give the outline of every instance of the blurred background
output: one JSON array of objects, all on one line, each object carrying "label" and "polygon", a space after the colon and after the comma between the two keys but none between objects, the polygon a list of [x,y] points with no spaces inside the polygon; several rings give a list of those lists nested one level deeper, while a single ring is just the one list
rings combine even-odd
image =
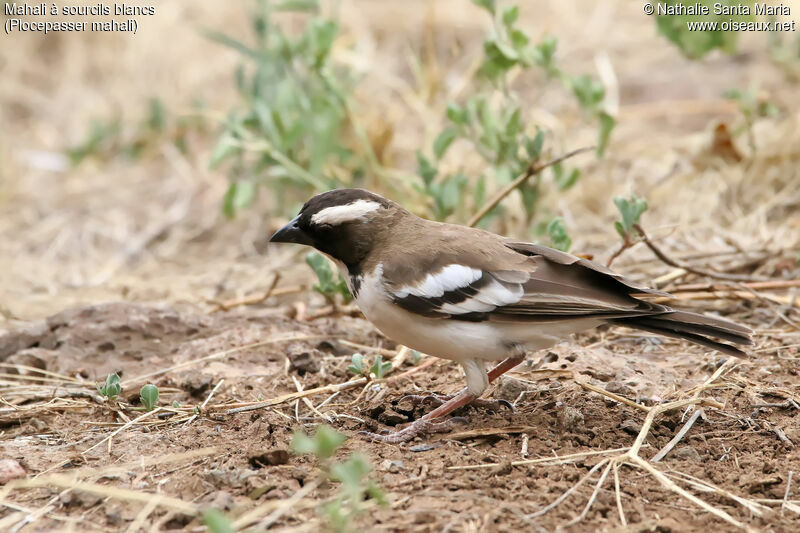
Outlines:
[{"label": "blurred background", "polygon": [[[755,275],[796,279],[800,247],[800,32],[686,32],[684,18],[646,16],[639,1],[500,2],[464,0],[233,2],[157,1],[155,15],[138,17],[138,32],[16,33],[1,36],[0,71],[0,329],[42,317],[72,305],[119,299],[200,304],[266,290],[276,270],[289,280],[306,283],[313,277],[295,249],[264,247],[264,240],[312,194],[333,187],[360,186],[390,197],[423,216],[464,224],[533,162],[543,163],[579,147],[596,147],[532,177],[477,223],[482,227],[606,260],[619,248],[636,214],[652,239],[672,255],[689,261],[699,255],[732,258],[771,256]],[[652,282],[654,257],[641,243],[622,253],[613,266],[628,275]],[[800,14],[800,2],[783,2],[793,13],[775,20],[792,21]]]}]

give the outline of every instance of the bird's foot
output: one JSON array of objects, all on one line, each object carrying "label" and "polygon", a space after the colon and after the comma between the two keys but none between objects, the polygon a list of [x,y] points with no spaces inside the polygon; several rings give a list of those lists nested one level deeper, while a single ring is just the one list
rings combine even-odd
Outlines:
[{"label": "bird's foot", "polygon": [[453,417],[442,421],[438,418],[432,419],[427,419],[423,418],[415,421],[405,428],[395,432],[384,434],[378,434],[365,431],[360,431],[358,435],[370,441],[391,444],[398,444],[407,442],[422,434],[437,433],[442,433],[450,431],[458,424],[466,423],[466,419],[462,417]]},{"label": "bird's foot", "polygon": [[[398,402],[410,401],[413,406],[426,405],[433,405],[440,406],[454,398],[457,394],[444,395],[432,394],[426,395],[407,395],[402,397]],[[482,408],[486,408],[492,410],[498,410],[502,407],[506,408],[513,412],[514,409],[512,404],[506,400],[502,399],[492,399],[476,398],[469,403],[469,405]]]}]

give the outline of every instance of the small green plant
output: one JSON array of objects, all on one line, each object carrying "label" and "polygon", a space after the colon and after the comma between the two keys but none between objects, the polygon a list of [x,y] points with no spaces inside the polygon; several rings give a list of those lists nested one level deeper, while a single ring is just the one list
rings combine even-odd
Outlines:
[{"label": "small green plant", "polygon": [[[469,88],[464,102],[449,102],[446,111],[447,124],[434,140],[430,157],[417,153],[417,171],[422,183],[415,186],[429,200],[432,216],[441,221],[463,209],[465,196],[474,196],[477,207],[487,202],[487,191],[504,187],[520,176],[526,175],[530,178],[517,186],[528,224],[539,228],[541,221],[540,205],[544,183],[540,173],[531,171],[543,155],[547,132],[526,122],[525,106],[511,89],[512,80],[519,71],[536,71],[544,75],[545,81],[558,80],[572,93],[585,115],[598,123],[597,155],[603,155],[616,121],[606,110],[605,87],[591,76],[568,74],[558,67],[556,60],[557,40],[549,36],[536,43],[518,26],[519,6],[513,5],[501,9],[494,0],[471,0],[490,15],[494,25],[484,40],[483,57],[478,78]],[[470,180],[460,171],[445,173],[440,170],[442,160],[456,142],[468,142],[485,162],[485,171],[475,180]],[[561,164],[552,167],[552,183],[557,191],[564,191],[575,185],[580,177],[579,169],[568,169]],[[485,226],[492,217],[503,212],[503,207],[497,206],[484,215],[478,223]]]},{"label": "small green plant", "polygon": [[230,519],[225,514],[218,510],[211,508],[213,509],[208,509],[203,512],[203,522],[211,533],[233,533],[236,531]]},{"label": "small green plant", "polygon": [[349,290],[345,281],[339,272],[335,274],[328,260],[323,256],[316,252],[311,252],[306,257],[306,262],[315,273],[318,279],[318,283],[313,286],[313,289],[321,294],[330,302],[334,302],[337,294],[341,296],[346,303],[352,301],[353,297]]},{"label": "small green plant", "polygon": [[97,386],[98,392],[109,401],[114,401],[115,398],[120,395],[122,390],[120,377],[115,372],[107,376],[104,384]]},{"label": "small green plant", "polygon": [[[355,78],[347,68],[332,63],[331,50],[339,32],[338,22],[322,15],[318,0],[274,2],[259,0],[252,14],[252,42],[248,43],[232,36],[212,31],[205,32],[209,38],[236,51],[244,61],[235,72],[235,83],[242,100],[228,115],[210,159],[212,169],[224,163],[229,166],[230,186],[223,203],[223,212],[230,217],[253,202],[260,186],[271,188],[278,209],[293,210],[293,202],[307,197],[311,192],[325,190],[348,184],[356,177],[375,167],[374,155],[352,110],[351,96]],[[299,33],[291,32],[273,19],[281,12],[292,12],[305,16],[305,25]]]},{"label": "small green plant", "polygon": [[352,363],[347,370],[354,374],[373,379],[382,379],[387,372],[392,368],[392,362],[384,362],[381,355],[377,355],[372,365],[370,366],[362,354],[356,352],[352,357]]},{"label": "small green plant", "polygon": [[[670,14],[662,13],[655,16],[657,30],[680,50],[683,55],[690,59],[699,59],[716,49],[729,53],[734,53],[736,49],[739,31],[724,30],[723,24],[729,24],[733,22],[744,22],[752,20],[752,15],[736,14],[716,14],[714,4],[721,2],[709,0],[701,0],[695,4],[707,8],[709,15]],[[668,10],[680,8],[683,4],[681,0],[661,0],[658,4],[663,4]],[[734,6],[739,5],[738,1],[727,0],[720,5]]]},{"label": "small green plant", "polygon": [[190,130],[201,131],[205,128],[199,115],[187,116],[171,116],[160,99],[154,96],[149,101],[144,117],[131,123],[118,114],[108,118],[92,120],[84,140],[66,148],[65,153],[74,167],[87,159],[94,158],[105,160],[120,155],[133,159],[139,159],[143,153],[155,151],[165,141],[170,142],[182,152],[188,151],[187,136]]},{"label": "small green plant", "polygon": [[292,442],[292,449],[297,455],[312,454],[321,461],[320,477],[340,484],[340,488],[333,498],[321,507],[321,513],[325,519],[329,528],[337,533],[349,533],[354,531],[353,520],[364,511],[364,501],[368,498],[383,506],[388,503],[383,491],[368,475],[372,469],[369,461],[364,455],[356,453],[343,461],[330,461],[338,449],[346,441],[347,437],[324,424],[317,428],[315,435],[311,437],[301,432],[295,432]]},{"label": "small green plant", "polygon": [[155,385],[151,384],[146,384],[141,388],[140,393],[140,399],[142,404],[147,411],[152,411],[158,403],[159,394],[159,390]]},{"label": "small green plant", "polygon": [[614,197],[614,202],[620,213],[621,219],[614,224],[617,233],[622,237],[625,242],[632,242],[636,236],[634,233],[634,225],[639,224],[641,216],[648,208],[648,202],[644,199],[633,195],[627,199],[620,196]]},{"label": "small green plant", "polygon": [[614,202],[620,213],[620,220],[615,222],[615,229],[622,239],[620,247],[611,255],[607,261],[606,266],[611,266],[612,262],[621,254],[637,242],[640,236],[637,227],[640,223],[641,216],[648,209],[648,204],[645,199],[631,195],[628,199],[618,196],[614,198]]},{"label": "small green plant", "polygon": [[740,89],[730,89],[724,92],[724,97],[736,102],[739,111],[743,120],[743,124],[733,132],[734,136],[746,130],[751,149],[755,150],[755,140],[752,128],[757,118],[770,117],[774,117],[779,114],[779,110],[776,105],[760,95],[757,89],[742,90]]},{"label": "small green plant", "polygon": [[547,227],[547,232],[550,238],[552,246],[557,249],[563,251],[568,252],[571,246],[572,242],[567,232],[563,217],[556,217],[550,221]]}]

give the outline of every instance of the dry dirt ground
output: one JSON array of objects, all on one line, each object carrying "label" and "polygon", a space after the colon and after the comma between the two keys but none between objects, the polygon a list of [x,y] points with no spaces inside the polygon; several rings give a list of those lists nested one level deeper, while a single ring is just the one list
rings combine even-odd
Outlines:
[{"label": "dry dirt ground", "polygon": [[[650,200],[645,225],[662,250],[693,267],[742,276],[753,282],[714,280],[662,263],[642,244],[626,252],[614,264],[617,271],[675,294],[669,305],[720,314],[756,329],[752,360],[730,361],[698,347],[625,330],[598,330],[537,355],[489,391],[515,404],[514,412],[464,408],[465,425],[400,446],[365,443],[356,432],[399,427],[429,410],[400,399],[409,392],[454,392],[464,384],[460,369],[449,363],[399,349],[350,309],[332,309],[308,287],[312,280],[298,250],[255,245],[284,221],[263,216],[273,201],[265,194],[254,209],[231,222],[219,215],[228,177],[207,167],[216,125],[237,98],[231,79],[239,57],[202,37],[198,27],[246,34],[246,9],[209,0],[162,3],[134,39],[124,35],[18,36],[0,46],[0,326],[0,458],[18,462],[25,475],[0,488],[0,531],[206,531],[198,514],[209,507],[223,510],[237,528],[319,531],[324,524],[320,506],[335,496],[339,484],[319,483],[320,462],[290,452],[292,433],[325,423],[350,436],[335,459],[363,452],[374,467],[371,477],[388,493],[388,507],[367,500],[354,525],[365,531],[691,531],[703,528],[796,531],[800,528],[800,317],[795,293],[800,275],[800,109],[797,62],[775,65],[763,35],[742,35],[742,53],[690,63],[654,32],[654,23],[629,1],[568,0],[522,7],[521,19],[534,38],[557,35],[560,64],[569,71],[596,73],[606,83],[618,122],[607,157],[576,161],[584,173],[578,187],[546,200],[550,210],[565,217],[576,250],[605,260],[618,246],[611,197],[636,192]],[[473,69],[487,21],[467,0],[347,1],[340,2],[343,36],[334,56],[363,75],[358,96],[367,132],[390,133],[384,163],[413,173],[414,152],[439,133],[444,108]],[[206,102],[210,130],[190,139],[191,151],[182,154],[169,142],[158,143],[138,161],[109,155],[72,168],[64,162],[63,149],[84,140],[91,119],[115,116],[134,124],[155,93],[175,115],[190,114],[193,99]],[[539,79],[520,81],[520,97],[531,102],[530,120],[549,129],[560,151],[593,143],[595,135],[562,89],[539,90]],[[753,123],[754,147],[738,134],[734,159],[714,151],[713,130],[721,122],[735,132],[743,123],[735,104],[719,95],[733,88],[754,88],[782,112]],[[395,361],[385,380],[364,382],[346,371],[354,351]],[[160,388],[159,410],[149,414],[139,408],[139,388],[150,381]],[[95,388],[112,371],[123,378],[118,402],[101,399]],[[500,231],[526,238],[514,197]],[[457,147],[446,164],[477,176],[474,159]],[[283,275],[268,298],[259,299],[271,287],[276,271]],[[662,415],[647,409],[680,402]],[[635,444],[639,453],[613,462]]]}]

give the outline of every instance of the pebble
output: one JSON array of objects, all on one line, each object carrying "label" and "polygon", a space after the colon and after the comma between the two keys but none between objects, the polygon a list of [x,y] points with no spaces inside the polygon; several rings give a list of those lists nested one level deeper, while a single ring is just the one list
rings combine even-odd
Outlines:
[{"label": "pebble", "polygon": [[641,431],[642,427],[637,422],[632,419],[626,419],[621,423],[619,427],[624,431],[632,435],[638,435]]},{"label": "pebble", "polygon": [[10,459],[2,459],[0,462],[0,486],[14,479],[25,477],[26,473],[20,464],[16,460]]},{"label": "pebble", "polygon": [[502,377],[500,384],[494,392],[493,397],[506,400],[513,403],[523,392],[534,390],[534,388],[518,379],[507,377]]},{"label": "pebble", "polygon": [[573,432],[579,432],[584,428],[585,422],[584,416],[580,410],[573,407],[567,406],[559,411],[558,418],[560,424],[566,431]]},{"label": "pebble", "polygon": [[684,446],[677,449],[673,452],[673,458],[681,460],[688,460],[697,462],[701,462],[702,460],[700,453],[692,446]]}]

